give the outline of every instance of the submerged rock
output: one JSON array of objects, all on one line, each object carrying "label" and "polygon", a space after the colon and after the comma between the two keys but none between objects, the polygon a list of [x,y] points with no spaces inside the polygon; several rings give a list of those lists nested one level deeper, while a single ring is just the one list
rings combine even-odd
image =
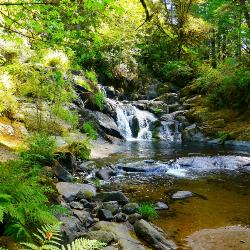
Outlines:
[{"label": "submerged rock", "polygon": [[172,195],[171,198],[175,200],[188,198],[193,196],[193,193],[189,191],[178,191]]},{"label": "submerged rock", "polygon": [[141,219],[134,224],[134,229],[137,235],[147,242],[153,249],[158,250],[170,250],[177,249],[177,247],[173,241],[166,239],[166,236],[163,231],[159,231],[161,230],[157,228],[148,222],[142,219]]},{"label": "submerged rock", "polygon": [[155,205],[155,209],[158,210],[167,210],[169,208],[168,205],[163,202],[157,202]]}]

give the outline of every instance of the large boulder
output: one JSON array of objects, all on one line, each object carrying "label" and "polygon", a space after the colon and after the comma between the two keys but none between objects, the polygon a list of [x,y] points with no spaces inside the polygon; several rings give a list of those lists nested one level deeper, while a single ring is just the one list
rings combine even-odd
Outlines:
[{"label": "large boulder", "polygon": [[102,192],[97,194],[95,198],[96,201],[108,202],[109,201],[117,201],[118,203],[123,205],[128,203],[129,201],[129,200],[122,192],[118,191],[113,191],[111,192]]},{"label": "large boulder", "polygon": [[170,250],[177,249],[177,247],[173,241],[166,239],[166,236],[162,230],[161,232],[159,228],[157,228],[148,222],[142,219],[134,223],[134,229],[136,233],[137,236],[141,238],[149,244],[153,249],[158,250]]},{"label": "large boulder", "polygon": [[91,112],[94,117],[95,117],[96,121],[103,131],[107,134],[118,138],[123,139],[123,137],[120,133],[119,129],[116,124],[114,119],[110,116],[106,114],[96,111],[95,112]]},{"label": "large boulder", "polygon": [[119,245],[119,249],[124,250],[146,250],[146,248],[142,245],[140,241],[138,241],[136,237],[130,235],[133,234],[133,230],[128,228],[125,224],[118,223],[112,222],[100,221],[95,224],[91,229],[93,231],[99,231],[99,230],[114,234],[114,241]]},{"label": "large boulder", "polygon": [[94,186],[87,184],[78,184],[66,182],[60,182],[56,184],[56,187],[58,191],[68,203],[76,199],[78,193],[80,192],[87,195],[92,195],[93,198],[96,194],[96,189]]}]

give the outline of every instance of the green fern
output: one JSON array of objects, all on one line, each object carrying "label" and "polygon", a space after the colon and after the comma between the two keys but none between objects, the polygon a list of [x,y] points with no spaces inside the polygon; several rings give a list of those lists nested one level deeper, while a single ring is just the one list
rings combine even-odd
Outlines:
[{"label": "green fern", "polygon": [[106,244],[97,240],[92,240],[81,238],[79,239],[77,239],[70,244],[69,243],[66,247],[62,246],[62,250],[99,250],[103,249],[106,245]]},{"label": "green fern", "polygon": [[33,233],[34,239],[35,240],[38,242],[38,245],[31,243],[22,243],[22,245],[26,246],[25,250],[27,249],[32,250],[57,250],[61,249],[59,248],[61,244],[59,242],[61,241],[60,234],[60,224],[55,224],[57,225],[45,225],[40,229],[38,229],[38,233]]}]

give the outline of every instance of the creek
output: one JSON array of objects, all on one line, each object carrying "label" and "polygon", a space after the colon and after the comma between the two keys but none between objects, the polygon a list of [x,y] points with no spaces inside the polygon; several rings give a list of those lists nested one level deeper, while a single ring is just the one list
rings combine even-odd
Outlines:
[{"label": "creek", "polygon": [[[140,202],[150,202],[154,203],[162,201],[168,204],[169,208],[168,210],[159,211],[159,216],[151,222],[163,229],[177,244],[182,249],[189,249],[186,241],[188,236],[199,230],[209,228],[216,228],[235,225],[250,226],[249,198],[250,190],[250,155],[247,149],[211,145],[206,143],[175,143],[171,142],[142,140],[136,141],[126,141],[122,145],[122,152],[101,160],[99,164],[113,164],[122,170],[104,186],[104,190],[121,190],[133,201]],[[171,194],[179,190],[187,190],[195,193],[194,197],[175,201],[171,199]]]}]

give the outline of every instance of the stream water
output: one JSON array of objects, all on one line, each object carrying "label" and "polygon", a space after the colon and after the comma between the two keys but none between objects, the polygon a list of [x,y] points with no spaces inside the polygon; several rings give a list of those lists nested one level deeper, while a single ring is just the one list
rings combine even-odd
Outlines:
[{"label": "stream water", "polygon": [[[170,206],[168,210],[160,211],[158,217],[152,221],[168,233],[169,237],[175,241],[181,249],[189,249],[186,242],[186,238],[196,231],[207,228],[216,228],[224,226],[239,225],[250,226],[250,201],[249,197],[250,191],[250,152],[243,148],[233,148],[196,143],[185,143],[177,144],[165,142],[143,141],[130,141],[122,144],[123,149],[122,152],[106,159],[102,159],[101,164],[114,164],[121,167],[130,169],[134,166],[135,170],[127,171],[122,171],[108,183],[104,189],[121,190],[127,194],[132,201],[141,202],[147,201],[151,202],[164,201]],[[187,190],[197,194],[193,197],[177,201],[173,201],[170,197],[173,192],[180,190]],[[144,161],[151,159],[155,161]],[[138,171],[135,168],[140,167]]]}]

